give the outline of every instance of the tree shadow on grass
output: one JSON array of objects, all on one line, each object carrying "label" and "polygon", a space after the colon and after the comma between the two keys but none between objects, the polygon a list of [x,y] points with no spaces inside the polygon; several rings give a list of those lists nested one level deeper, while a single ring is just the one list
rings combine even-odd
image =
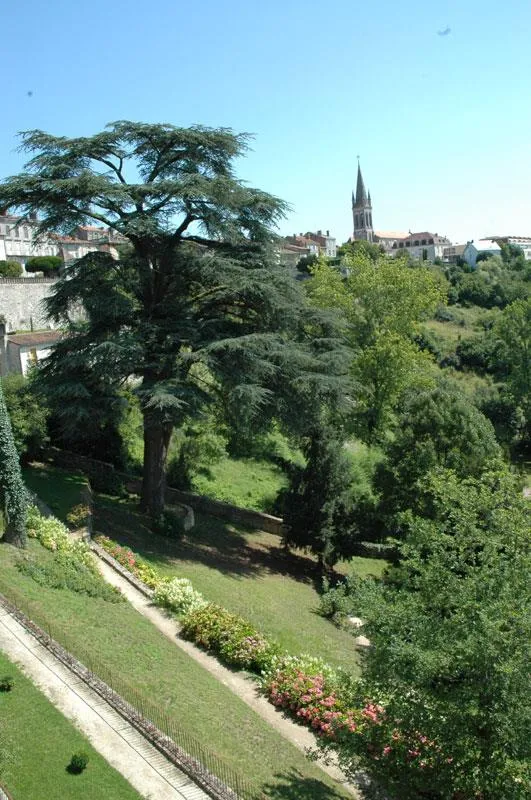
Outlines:
[{"label": "tree shadow on grass", "polygon": [[349,784],[350,788],[354,788],[354,795],[346,789],[339,791],[318,779],[305,777],[297,770],[292,768],[289,772],[275,775],[275,783],[264,784],[261,788],[265,796],[274,800],[345,800],[349,797],[359,797],[359,800],[390,800],[387,796],[373,783],[365,776],[361,774],[356,778],[355,784]]},{"label": "tree shadow on grass", "polygon": [[98,497],[95,506],[94,533],[103,533],[123,545],[128,546],[145,558],[158,561],[162,565],[172,565],[176,560],[202,564],[232,577],[257,577],[269,573],[282,575],[318,588],[321,584],[321,575],[315,560],[307,556],[285,550],[278,536],[241,527],[235,528],[232,524],[217,518],[196,513],[196,525],[182,540],[176,541],[154,535],[150,529],[148,519],[134,504]]},{"label": "tree shadow on grass", "polygon": [[332,787],[317,779],[305,777],[297,769],[292,769],[287,773],[281,773],[275,776],[275,783],[264,784],[261,788],[265,796],[274,800],[343,800],[347,797],[346,793],[341,793]]}]

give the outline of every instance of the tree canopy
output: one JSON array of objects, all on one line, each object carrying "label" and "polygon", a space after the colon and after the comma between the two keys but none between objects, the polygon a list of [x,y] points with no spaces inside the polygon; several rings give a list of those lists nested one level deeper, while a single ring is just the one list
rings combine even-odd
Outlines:
[{"label": "tree canopy", "polygon": [[[277,266],[272,247],[274,228],[286,209],[284,202],[237,179],[233,163],[246,152],[249,137],[224,128],[190,127],[119,121],[92,137],[66,138],[32,130],[22,135],[22,149],[33,154],[24,172],[0,185],[0,205],[19,209],[22,214],[40,213],[39,233],[68,232],[74,226],[96,221],[130,242],[118,261],[103,253],[91,253],[74,265],[57,283],[47,305],[50,316],[70,331],[54,350],[42,373],[48,390],[66,402],[90,403],[90,394],[77,371],[89,371],[92,383],[111,389],[128,378],[134,380],[144,416],[144,466],[142,504],[153,516],[160,514],[164,501],[164,466],[173,426],[199,413],[216,396],[232,416],[248,420],[278,410],[280,396],[287,398],[281,410],[300,418],[299,404],[319,385],[332,381],[337,350],[329,322],[305,308],[298,286]],[[75,316],[81,304],[86,317]]]},{"label": "tree canopy", "polygon": [[390,581],[360,581],[356,594],[356,610],[365,621],[364,631],[373,644],[366,654],[363,677],[355,693],[375,710],[354,734],[327,745],[338,750],[341,764],[347,769],[365,769],[391,796],[405,800],[421,797],[525,800],[531,789],[531,716],[528,681],[531,634],[529,523],[524,502],[506,472],[485,473],[480,479],[460,480],[451,470],[436,470],[424,478],[423,492],[431,497],[432,518],[408,515],[406,540],[401,547],[401,560]]},{"label": "tree canopy", "polygon": [[369,443],[384,434],[401,392],[408,386],[423,385],[430,381],[430,356],[414,343],[413,338],[418,329],[418,322],[432,314],[445,295],[444,285],[440,278],[425,267],[411,268],[401,261],[356,249],[351,253],[346,255],[342,263],[346,276],[321,260],[312,270],[312,279],[304,285],[312,303],[321,308],[335,308],[341,311],[343,322],[343,334],[352,352],[351,368],[354,430],[357,435]]}]

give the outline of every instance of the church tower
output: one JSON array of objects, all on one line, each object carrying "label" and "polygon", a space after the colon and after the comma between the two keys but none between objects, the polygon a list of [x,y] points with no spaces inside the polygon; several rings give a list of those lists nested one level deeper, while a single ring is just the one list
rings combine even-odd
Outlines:
[{"label": "church tower", "polygon": [[353,237],[354,240],[364,240],[369,242],[373,242],[372,206],[370,192],[367,194],[364,183],[358,158],[358,167],[356,191],[356,195],[352,194],[352,206],[354,230]]}]

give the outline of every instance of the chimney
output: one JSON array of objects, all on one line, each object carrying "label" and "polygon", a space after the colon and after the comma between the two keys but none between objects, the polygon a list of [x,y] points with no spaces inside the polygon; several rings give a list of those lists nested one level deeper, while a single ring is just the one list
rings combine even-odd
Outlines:
[{"label": "chimney", "polygon": [[330,231],[328,229],[326,232],[327,237],[331,236],[330,235]]},{"label": "chimney", "polygon": [[318,230],[317,233],[318,236],[322,236],[322,230]]},{"label": "chimney", "polygon": [[33,221],[37,221],[37,212],[30,212],[29,217],[29,219]]}]

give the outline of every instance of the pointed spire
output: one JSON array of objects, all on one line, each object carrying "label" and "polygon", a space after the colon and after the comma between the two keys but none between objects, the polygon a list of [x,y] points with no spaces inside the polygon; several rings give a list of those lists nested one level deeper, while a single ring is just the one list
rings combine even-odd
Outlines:
[{"label": "pointed spire", "polygon": [[372,209],[371,195],[369,190],[368,195],[368,204]]},{"label": "pointed spire", "polygon": [[357,186],[356,187],[356,206],[363,206],[367,204],[367,196],[362,175],[360,165],[358,160]]}]

